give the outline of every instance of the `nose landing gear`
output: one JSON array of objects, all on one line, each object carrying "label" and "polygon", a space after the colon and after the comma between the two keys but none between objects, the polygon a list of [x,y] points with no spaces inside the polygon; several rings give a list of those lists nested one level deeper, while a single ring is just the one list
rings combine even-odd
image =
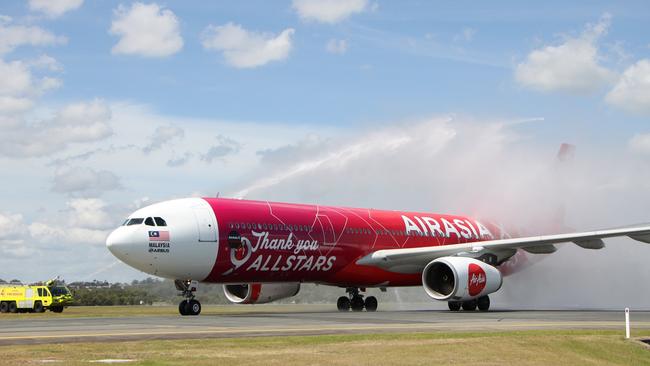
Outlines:
[{"label": "nose landing gear", "polygon": [[337,309],[342,312],[346,312],[350,310],[357,312],[363,311],[364,307],[368,312],[373,312],[377,310],[378,304],[377,299],[373,296],[369,296],[364,299],[360,293],[360,289],[351,287],[346,289],[348,296],[342,296],[338,298],[337,303]]},{"label": "nose landing gear", "polygon": [[179,313],[184,316],[189,315],[199,315],[201,311],[201,305],[199,301],[195,299],[195,295],[193,294],[197,291],[198,285],[198,281],[190,280],[175,280],[175,285],[177,289],[182,292],[178,295],[185,297],[186,298],[179,303]]}]

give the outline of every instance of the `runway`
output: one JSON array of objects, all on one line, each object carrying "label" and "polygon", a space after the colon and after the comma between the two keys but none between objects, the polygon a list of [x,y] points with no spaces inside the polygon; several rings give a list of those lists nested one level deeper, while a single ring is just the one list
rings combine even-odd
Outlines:
[{"label": "runway", "polygon": [[[28,317],[15,318],[0,316],[0,345],[75,342],[95,342],[164,339],[220,338],[237,337],[282,336],[364,333],[454,331],[502,331],[544,329],[619,329],[624,330],[624,315],[622,311],[520,311],[498,310],[486,312],[458,312],[423,310],[387,310],[375,312],[341,313],[334,311],[322,311],[323,307],[316,307],[317,311],[304,310],[298,311],[288,311],[295,309],[290,306],[286,309],[276,307],[271,311],[254,311],[230,314],[212,314],[208,312],[196,317],[183,317],[175,314],[146,316],[103,317]],[[631,312],[632,329],[650,329],[650,311]]]}]

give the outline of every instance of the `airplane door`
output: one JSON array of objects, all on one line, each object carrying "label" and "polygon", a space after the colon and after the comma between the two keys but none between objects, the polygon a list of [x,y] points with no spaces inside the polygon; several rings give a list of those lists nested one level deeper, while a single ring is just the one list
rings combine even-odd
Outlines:
[{"label": "airplane door", "polygon": [[204,207],[193,207],[193,211],[195,215],[197,222],[199,230],[199,242],[213,242],[217,241],[217,233],[216,222],[213,213],[210,208]]}]

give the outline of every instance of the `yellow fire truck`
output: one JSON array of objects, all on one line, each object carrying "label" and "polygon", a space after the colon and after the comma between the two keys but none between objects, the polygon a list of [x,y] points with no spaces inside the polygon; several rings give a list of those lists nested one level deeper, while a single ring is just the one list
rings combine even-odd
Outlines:
[{"label": "yellow fire truck", "polygon": [[32,312],[41,313],[47,310],[59,313],[63,311],[63,309],[71,304],[73,300],[71,293],[67,287],[56,279],[45,282],[44,284],[28,285],[4,284],[0,286],[0,313]]}]

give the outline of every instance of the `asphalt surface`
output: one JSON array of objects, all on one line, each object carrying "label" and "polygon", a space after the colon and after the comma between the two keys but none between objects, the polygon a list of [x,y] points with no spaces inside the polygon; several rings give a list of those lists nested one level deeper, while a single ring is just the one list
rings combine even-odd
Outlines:
[{"label": "asphalt surface", "polygon": [[[458,331],[501,331],[543,329],[619,329],[624,332],[624,315],[622,311],[519,311],[459,312],[420,310],[405,310],[352,313],[341,313],[334,311],[301,311],[295,312],[265,311],[223,315],[201,315],[196,317],[175,315],[161,316],[62,318],[51,317],[34,319],[24,318],[0,318],[0,345],[75,342],[94,342],[165,339],[220,338],[262,336],[304,335],[405,332]],[[632,329],[650,329],[650,311],[631,313]]]}]

